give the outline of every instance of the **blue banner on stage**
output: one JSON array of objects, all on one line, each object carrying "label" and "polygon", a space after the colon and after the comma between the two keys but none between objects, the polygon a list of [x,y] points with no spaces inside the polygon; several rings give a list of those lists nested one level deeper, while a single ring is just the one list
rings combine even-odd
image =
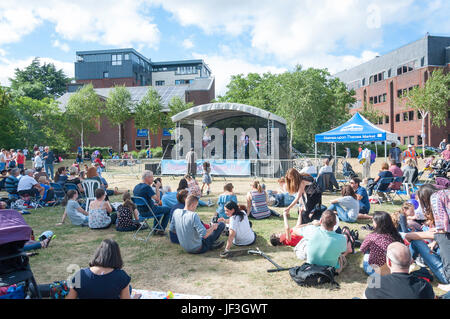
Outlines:
[{"label": "blue banner on stage", "polygon": [[[211,175],[228,176],[251,176],[251,170],[250,161],[246,160],[217,160],[215,161],[210,161],[211,167]],[[185,160],[161,160],[161,171],[162,175],[183,175],[187,173],[187,165]],[[204,160],[199,160],[196,162],[197,166],[197,174],[201,175],[203,172],[203,164]]]}]

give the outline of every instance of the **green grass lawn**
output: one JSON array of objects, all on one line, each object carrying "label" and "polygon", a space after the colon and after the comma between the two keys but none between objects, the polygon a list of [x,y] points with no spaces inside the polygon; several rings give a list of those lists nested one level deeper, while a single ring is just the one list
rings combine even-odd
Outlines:
[{"label": "green grass lawn", "polygon": [[[47,230],[52,230],[56,235],[49,248],[39,250],[39,255],[30,258],[32,269],[39,284],[68,278],[78,267],[86,267],[99,243],[106,238],[112,238],[119,243],[124,263],[124,270],[133,278],[131,283],[134,288],[161,291],[172,291],[178,293],[212,296],[214,298],[280,298],[345,298],[360,297],[366,288],[367,278],[361,266],[363,254],[359,252],[348,256],[349,266],[336,278],[342,287],[339,291],[331,290],[329,285],[317,288],[301,288],[292,280],[287,272],[266,273],[273,265],[260,256],[247,256],[230,259],[221,259],[218,251],[212,251],[202,255],[192,255],[185,253],[179,245],[172,244],[167,237],[152,237],[147,244],[133,239],[133,233],[120,233],[113,228],[106,230],[90,230],[89,228],[72,226],[68,220],[63,226],[55,226],[61,219],[63,208],[59,206],[52,208],[44,208],[32,211],[32,215],[24,215],[25,220],[33,229],[36,236]],[[287,268],[304,263],[296,258],[291,247],[271,247],[269,240],[271,233],[283,231],[283,222],[281,218],[271,218],[263,220],[252,220],[253,228],[258,236],[254,247],[258,247],[280,265]],[[197,209],[203,221],[209,222],[215,211],[215,207]],[[400,205],[383,204],[373,205],[372,211],[382,210],[393,213]],[[341,223],[341,227],[347,225],[351,229],[358,229],[362,240],[368,234],[360,228],[366,223],[362,221],[354,224]],[[206,197],[216,201],[223,183],[215,182],[212,189],[213,195]],[[232,181],[236,188],[248,189],[248,180]],[[327,206],[338,194],[324,194],[323,203]],[[291,211],[290,226],[295,225],[298,213]],[[115,183],[125,189],[131,189],[130,185],[123,181]],[[239,202],[244,203],[245,191],[237,193]],[[266,182],[270,189],[275,189],[275,181]],[[111,197],[111,202],[121,202],[120,196]],[[165,181],[173,187],[177,184],[176,180]],[[435,288],[438,295],[444,293]],[[281,208],[276,210],[282,212]]]}]

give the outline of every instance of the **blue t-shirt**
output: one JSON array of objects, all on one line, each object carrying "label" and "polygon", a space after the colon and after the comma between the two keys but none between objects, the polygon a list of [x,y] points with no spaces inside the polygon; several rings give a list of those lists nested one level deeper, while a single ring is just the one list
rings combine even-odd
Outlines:
[{"label": "blue t-shirt", "polygon": [[363,197],[362,198],[359,202],[360,202],[360,209],[364,207],[367,211],[368,213],[370,210],[370,206],[369,197],[367,191],[364,187],[360,186],[359,187],[356,191],[356,195],[357,194]]},{"label": "blue t-shirt", "polygon": [[44,192],[43,199],[46,199],[48,191],[50,188],[50,186],[45,184],[40,183],[40,186],[44,188]]},{"label": "blue t-shirt", "polygon": [[320,227],[312,226],[306,226],[311,228],[311,231],[305,232],[303,237],[308,240],[307,245],[307,263],[323,266],[330,266],[339,269],[339,264],[338,260],[340,255],[347,250],[347,240],[345,236],[332,231],[328,231]]},{"label": "blue t-shirt", "polygon": [[166,206],[171,208],[178,203],[176,196],[177,196],[177,192],[166,192],[162,197],[161,199],[163,207],[164,206]]},{"label": "blue t-shirt", "polygon": [[[388,171],[382,171],[377,175],[381,178],[380,179],[378,182],[379,184],[381,180],[383,178],[393,177],[393,176],[392,172]],[[378,190],[383,191],[387,190],[389,186],[390,183],[384,183],[379,185]]]},{"label": "blue t-shirt", "polygon": [[71,282],[75,285],[74,288],[78,295],[78,299],[120,299],[120,292],[129,285],[131,279],[126,272],[120,269],[116,269],[109,273],[104,275],[96,275],[88,268],[81,269],[73,278]]},{"label": "blue t-shirt", "polygon": [[217,213],[220,219],[221,218],[229,219],[229,218],[225,213],[224,205],[229,201],[234,201],[235,203],[239,203],[238,202],[236,195],[220,195],[217,204],[218,206],[216,210]]},{"label": "blue t-shirt", "polygon": [[[155,205],[152,198],[155,194],[155,193],[152,188],[148,185],[144,183],[139,183],[141,184],[136,185],[133,191],[134,196],[141,197],[145,199],[149,205],[152,210],[154,209]],[[146,212],[149,211],[145,208],[142,208],[142,212]]]}]

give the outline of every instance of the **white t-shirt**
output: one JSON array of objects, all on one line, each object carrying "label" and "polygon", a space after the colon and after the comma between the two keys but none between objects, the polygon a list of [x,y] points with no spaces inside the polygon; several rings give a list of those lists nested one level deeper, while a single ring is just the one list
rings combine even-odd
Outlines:
[{"label": "white t-shirt", "polygon": [[6,155],[2,153],[0,153],[0,162],[4,163],[5,161],[6,163]]},{"label": "white t-shirt", "polygon": [[359,201],[351,196],[346,196],[337,199],[339,204],[344,208],[347,212],[348,217],[356,220],[358,216],[359,212]]},{"label": "white t-shirt", "polygon": [[310,167],[305,167],[299,172],[301,173],[305,173],[310,175],[313,174],[317,174],[317,171],[315,166],[308,166]]},{"label": "white t-shirt", "polygon": [[323,173],[332,173],[333,171],[332,172],[332,167],[330,166],[323,166],[319,171],[319,175]]},{"label": "white t-shirt", "polygon": [[17,191],[29,190],[33,188],[34,185],[38,184],[38,183],[34,178],[29,176],[30,175],[25,175],[21,177],[19,181]]},{"label": "white t-shirt", "polygon": [[255,234],[251,228],[249,222],[247,215],[244,211],[244,216],[242,220],[240,216],[231,216],[229,224],[230,230],[234,230],[236,234],[233,243],[236,245],[248,245],[252,243],[255,239]]}]

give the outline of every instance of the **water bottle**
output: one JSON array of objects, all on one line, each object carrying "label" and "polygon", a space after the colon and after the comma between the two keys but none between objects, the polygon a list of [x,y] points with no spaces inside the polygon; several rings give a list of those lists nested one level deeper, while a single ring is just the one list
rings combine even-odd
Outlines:
[{"label": "water bottle", "polygon": [[46,231],[42,233],[39,238],[39,241],[42,241],[48,238],[49,238],[53,237],[53,232],[51,231]]}]

